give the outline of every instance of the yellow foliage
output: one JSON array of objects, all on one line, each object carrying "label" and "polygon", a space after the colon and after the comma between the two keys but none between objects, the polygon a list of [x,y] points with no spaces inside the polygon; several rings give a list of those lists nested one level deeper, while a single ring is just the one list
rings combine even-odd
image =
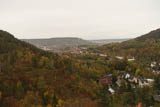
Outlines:
[{"label": "yellow foliage", "polygon": [[21,81],[18,81],[17,83],[17,87],[21,87],[22,85]]},{"label": "yellow foliage", "polygon": [[141,70],[139,69],[136,70],[136,75],[140,74],[141,72]]},{"label": "yellow foliage", "polygon": [[60,99],[59,101],[58,99],[58,105],[56,106],[61,107],[62,107],[64,101]]}]

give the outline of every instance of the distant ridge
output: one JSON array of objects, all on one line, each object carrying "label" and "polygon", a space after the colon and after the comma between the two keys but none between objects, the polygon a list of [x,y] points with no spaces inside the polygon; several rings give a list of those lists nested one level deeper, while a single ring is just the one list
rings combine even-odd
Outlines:
[{"label": "distant ridge", "polygon": [[128,38],[124,38],[126,39],[106,39],[92,40],[88,40],[94,43],[99,43],[97,44],[104,45],[105,44],[118,42],[119,43],[129,40],[131,39]]},{"label": "distant ridge", "polygon": [[84,45],[91,45],[95,44],[86,40],[80,39],[82,38],[69,37],[65,37],[63,38],[57,38],[43,39],[21,39],[24,41],[34,45],[38,47],[46,47],[52,49],[56,49],[54,48],[59,49],[63,49],[69,47],[74,47]]}]

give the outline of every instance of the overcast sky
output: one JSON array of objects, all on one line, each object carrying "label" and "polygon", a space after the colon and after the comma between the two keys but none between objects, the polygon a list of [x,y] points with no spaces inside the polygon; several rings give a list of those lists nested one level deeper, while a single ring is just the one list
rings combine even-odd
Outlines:
[{"label": "overcast sky", "polygon": [[99,39],[122,38],[132,38],[143,34],[155,29],[160,28],[160,0],[0,0],[0,29],[5,30],[13,34],[18,38],[41,38],[64,37],[79,37],[85,39]]}]

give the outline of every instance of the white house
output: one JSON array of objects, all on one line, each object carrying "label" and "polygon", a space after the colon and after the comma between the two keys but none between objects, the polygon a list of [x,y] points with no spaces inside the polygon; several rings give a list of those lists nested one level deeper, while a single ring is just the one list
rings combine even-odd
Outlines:
[{"label": "white house", "polygon": [[156,62],[152,62],[151,65],[151,67],[155,67],[157,63]]},{"label": "white house", "polygon": [[123,58],[124,57],[118,56],[116,56],[116,58],[122,60]]},{"label": "white house", "polygon": [[107,55],[105,54],[100,54],[101,57],[107,57]]},{"label": "white house", "polygon": [[149,86],[149,83],[146,81],[139,80],[139,87],[142,88],[145,86]]},{"label": "white house", "polygon": [[154,83],[154,79],[144,79],[146,80],[141,81],[143,80],[139,80],[139,87],[142,88],[145,86],[152,87],[153,83]]},{"label": "white house", "polygon": [[114,91],[110,86],[108,90],[111,94],[114,94],[115,93],[115,89]]},{"label": "white house", "polygon": [[149,84],[152,85],[154,83],[154,79],[146,79]]},{"label": "white house", "polygon": [[134,56],[133,58],[128,59],[128,61],[134,61],[135,60]]},{"label": "white house", "polygon": [[125,76],[125,79],[129,79],[130,78],[130,74],[127,73]]}]

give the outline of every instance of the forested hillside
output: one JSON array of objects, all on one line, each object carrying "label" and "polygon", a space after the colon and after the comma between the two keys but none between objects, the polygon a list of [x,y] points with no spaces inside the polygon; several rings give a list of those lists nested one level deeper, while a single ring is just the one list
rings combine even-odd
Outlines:
[{"label": "forested hillside", "polygon": [[[65,55],[59,56],[56,54],[43,51],[31,45],[14,38],[14,36],[4,31],[0,31],[0,106],[5,107],[136,107],[138,104],[145,107],[152,106],[158,107],[160,105],[159,100],[154,100],[154,96],[159,94],[160,86],[160,81],[158,73],[152,73],[152,69],[142,64],[138,64],[134,61],[130,62],[127,59],[119,60],[113,57],[105,57],[88,53],[83,54],[79,55]],[[148,79],[152,83],[146,82]],[[109,48],[111,52],[112,49],[115,52],[112,48]],[[155,98],[159,98],[159,96],[156,96]]]},{"label": "forested hillside", "polygon": [[160,29],[156,29],[158,30],[154,30],[150,32],[149,33],[136,38],[137,41],[144,41],[148,39],[160,39]]},{"label": "forested hillside", "polygon": [[158,60],[160,57],[160,29],[159,29],[152,31],[149,33],[141,36],[137,38],[120,43],[113,43],[102,46],[99,47],[94,49],[94,51],[99,52],[103,52],[111,55],[118,56],[132,57],[136,57],[137,60],[142,62],[143,61],[144,63],[148,62],[149,63],[153,61],[160,61]]},{"label": "forested hillside", "polygon": [[31,49],[35,50],[33,49],[37,50],[39,49],[35,49],[35,47],[28,44],[20,41],[15,38],[13,37],[15,36],[13,36],[7,32],[5,31],[0,30],[0,52],[2,53],[6,53],[11,51],[20,49],[25,48],[31,47],[29,48]]},{"label": "forested hillside", "polygon": [[14,36],[4,31],[0,31],[0,84],[0,105],[3,107],[42,107],[46,106],[46,107],[79,106],[83,106],[92,103],[96,106],[98,103],[94,99],[98,90],[97,88],[99,87],[96,83],[96,79],[94,83],[93,78],[87,79],[91,72],[87,72],[87,70],[85,67],[85,62],[81,67],[81,62],[68,58],[60,57],[55,54],[43,51],[31,45],[14,38]]}]

